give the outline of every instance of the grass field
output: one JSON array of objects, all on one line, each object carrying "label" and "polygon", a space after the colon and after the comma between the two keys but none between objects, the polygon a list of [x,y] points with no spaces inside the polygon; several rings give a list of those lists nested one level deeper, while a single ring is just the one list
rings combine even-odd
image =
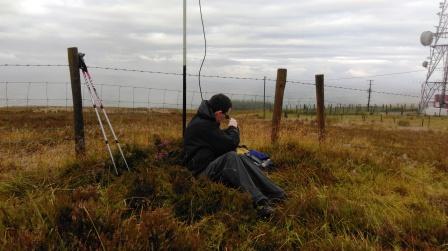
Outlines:
[{"label": "grass field", "polygon": [[112,122],[125,146],[126,155],[133,168],[132,172],[126,172],[120,162],[120,176],[114,176],[93,112],[85,112],[87,155],[83,160],[76,160],[74,153],[73,132],[70,113],[54,109],[0,110],[0,245],[2,250],[74,250],[102,249],[107,250],[293,250],[297,249],[316,250],[427,249],[448,250],[448,119],[410,116],[332,116],[327,118],[327,140],[319,145],[313,116],[291,114],[283,120],[280,140],[277,145],[270,145],[270,120],[263,120],[259,112],[243,112],[235,114],[242,132],[242,144],[269,153],[278,167],[277,171],[267,174],[287,191],[289,199],[277,207],[274,217],[268,221],[258,220],[248,195],[205,180],[196,180],[183,168],[164,156],[169,151],[178,149],[181,139],[181,115],[175,111],[115,111],[111,114]]}]

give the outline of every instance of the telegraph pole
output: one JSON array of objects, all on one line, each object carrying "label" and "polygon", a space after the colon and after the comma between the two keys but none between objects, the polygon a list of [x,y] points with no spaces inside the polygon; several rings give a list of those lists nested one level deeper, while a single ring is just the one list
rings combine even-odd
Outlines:
[{"label": "telegraph pole", "polygon": [[370,103],[371,99],[372,85],[373,80],[369,80],[369,83],[368,96],[367,111],[370,112]]},{"label": "telegraph pole", "polygon": [[187,38],[186,40],[187,32],[187,27],[186,23],[187,19],[187,9],[186,0],[183,0],[183,111],[182,118],[183,122],[182,135],[186,134],[185,133],[186,125],[186,106],[187,96],[186,98],[187,90],[187,70],[186,66],[187,62]]}]

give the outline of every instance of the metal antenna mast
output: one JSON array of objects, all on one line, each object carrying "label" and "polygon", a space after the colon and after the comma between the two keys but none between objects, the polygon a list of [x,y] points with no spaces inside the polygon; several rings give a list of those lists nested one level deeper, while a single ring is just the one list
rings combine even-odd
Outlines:
[{"label": "metal antenna mast", "polygon": [[[423,67],[427,68],[428,70],[425,82],[422,84],[421,99],[419,106],[420,113],[427,109],[430,101],[436,92],[440,92],[439,101],[439,106],[440,110],[446,107],[445,101],[446,91],[446,87],[448,79],[448,8],[448,4],[447,0],[442,1],[440,4],[440,12],[436,14],[439,16],[439,22],[437,26],[435,26],[436,32],[434,33],[430,31],[423,32],[420,39],[423,46],[430,46],[430,56],[428,57],[428,61],[423,61]],[[443,69],[442,80],[437,78],[441,76],[434,76],[434,73],[442,60],[443,64]]]},{"label": "metal antenna mast", "polygon": [[183,97],[182,118],[182,135],[186,134],[185,133],[186,127],[186,115],[187,111],[186,110],[187,80],[187,5],[186,0],[183,0]]}]

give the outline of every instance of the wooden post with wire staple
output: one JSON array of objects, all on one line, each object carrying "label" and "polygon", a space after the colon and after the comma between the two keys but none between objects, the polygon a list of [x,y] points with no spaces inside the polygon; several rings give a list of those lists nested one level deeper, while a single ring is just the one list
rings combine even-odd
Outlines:
[{"label": "wooden post with wire staple", "polygon": [[317,75],[315,76],[316,86],[316,93],[317,113],[317,119],[319,140],[320,142],[324,140],[325,138],[325,115],[324,94],[324,75]]},{"label": "wooden post with wire staple", "polygon": [[319,141],[323,141],[325,138],[325,113],[324,92],[324,75],[316,75],[316,93],[317,113],[317,125],[319,136]]},{"label": "wooden post with wire staple", "polygon": [[74,122],[75,144],[75,151],[77,157],[81,157],[85,155],[85,146],[84,127],[83,116],[81,82],[80,78],[78,49],[75,47],[67,49],[68,53],[69,69],[70,73],[71,83],[73,102]]},{"label": "wooden post with wire staple", "polygon": [[276,88],[275,94],[274,109],[273,113],[272,126],[271,139],[272,143],[276,143],[278,139],[280,128],[280,124],[282,115],[282,111],[284,92],[286,85],[287,74],[287,70],[285,69],[278,69],[277,75]]}]

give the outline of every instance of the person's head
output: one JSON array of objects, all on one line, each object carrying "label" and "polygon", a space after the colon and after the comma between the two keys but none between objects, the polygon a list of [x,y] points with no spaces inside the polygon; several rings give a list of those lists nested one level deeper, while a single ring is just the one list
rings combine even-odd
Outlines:
[{"label": "person's head", "polygon": [[220,123],[225,119],[223,118],[228,118],[228,114],[232,108],[232,104],[230,98],[223,94],[216,94],[210,98],[208,102],[215,116],[217,122]]}]

